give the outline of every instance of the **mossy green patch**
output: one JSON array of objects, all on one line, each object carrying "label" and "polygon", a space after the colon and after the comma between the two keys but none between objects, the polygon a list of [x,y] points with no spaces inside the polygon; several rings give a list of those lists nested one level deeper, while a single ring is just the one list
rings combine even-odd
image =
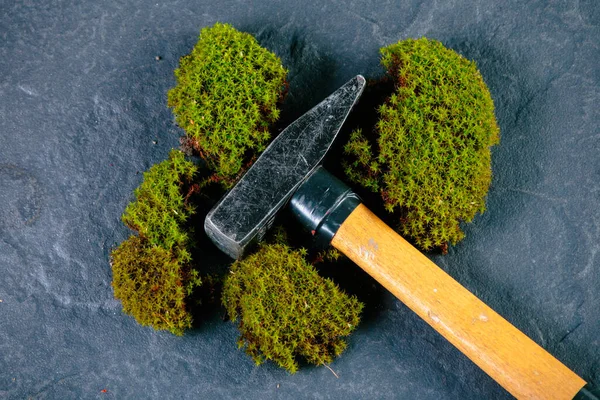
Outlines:
[{"label": "mossy green patch", "polygon": [[278,102],[282,99],[286,84],[285,80],[287,72],[276,55],[261,47],[251,35],[240,32],[228,24],[218,24],[201,30],[199,40],[190,54],[181,58],[179,67],[175,72],[178,85],[168,92],[168,103],[173,109],[177,122],[185,131],[193,146],[215,172],[218,179],[226,187],[231,187],[251,159],[265,148],[270,138],[268,127],[279,118]]},{"label": "mossy green patch", "polygon": [[193,207],[187,203],[183,191],[192,180],[196,171],[194,164],[186,160],[183,153],[172,149],[167,160],[153,166],[144,175],[143,182],[135,191],[136,200],[128,205],[122,218],[130,228],[137,231],[139,236],[134,235],[119,245],[111,254],[111,263],[113,274],[113,285],[115,297],[122,302],[124,311],[133,316],[141,325],[150,325],[157,329],[166,329],[177,335],[182,335],[184,329],[191,327],[192,319],[187,306],[187,302],[195,287],[200,286],[201,282],[197,271],[191,268],[189,229],[186,224],[194,212]]},{"label": "mossy green patch", "polygon": [[263,244],[257,252],[233,264],[224,285],[223,302],[232,321],[239,320],[240,337],[239,344],[259,364],[266,360],[271,360],[292,373],[297,371],[299,357],[318,365],[330,362],[345,349],[346,344],[342,337],[349,335],[357,326],[363,305],[354,297],[349,296],[339,289],[331,280],[320,277],[314,267],[306,262],[303,251],[293,250],[282,244]]},{"label": "mossy green patch", "polygon": [[379,119],[373,132],[354,131],[344,150],[351,157],[345,166],[347,176],[353,181],[375,192],[380,192],[388,212],[399,212],[401,216],[400,230],[405,235],[412,237],[421,248],[443,247],[462,239],[464,235],[459,225],[460,221],[471,222],[477,212],[484,212],[485,199],[491,180],[491,146],[499,142],[499,130],[494,114],[494,106],[490,93],[474,63],[445,47],[438,41],[423,38],[418,40],[408,39],[381,49],[382,61],[395,85],[395,91],[379,109]]},{"label": "mossy green patch", "polygon": [[144,175],[143,182],[134,192],[136,200],[127,206],[122,217],[123,222],[130,228],[137,231],[141,237],[149,241],[151,245],[162,247],[169,250],[174,249],[177,259],[182,262],[188,262],[190,257],[187,248],[189,238],[188,231],[184,228],[184,224],[194,212],[193,207],[185,201],[184,196],[181,192],[183,183],[191,181],[196,171],[195,164],[185,159],[185,155],[180,151],[172,149],[168,159],[151,167]]},{"label": "mossy green patch", "polygon": [[200,279],[197,272],[178,261],[172,250],[153,245],[138,236],[133,235],[112,252],[113,285],[115,297],[121,300],[124,312],[131,315],[142,325],[149,325],[156,329],[162,329],[167,330],[177,335],[182,335],[184,330],[191,327],[192,319],[186,307],[186,301],[195,287],[200,285]]}]

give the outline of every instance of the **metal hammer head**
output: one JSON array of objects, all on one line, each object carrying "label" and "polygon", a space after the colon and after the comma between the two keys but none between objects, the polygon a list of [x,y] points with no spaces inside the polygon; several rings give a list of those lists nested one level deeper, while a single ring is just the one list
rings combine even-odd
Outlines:
[{"label": "metal hammer head", "polygon": [[365,79],[360,74],[345,84],[324,100],[290,125],[272,142],[235,186],[218,202],[208,214],[205,220],[205,231],[212,240],[223,252],[236,259],[241,258],[247,248],[254,242],[261,239],[271,225],[277,213],[287,202],[301,184],[321,162],[337,135],[352,108],[362,93],[365,86]]}]

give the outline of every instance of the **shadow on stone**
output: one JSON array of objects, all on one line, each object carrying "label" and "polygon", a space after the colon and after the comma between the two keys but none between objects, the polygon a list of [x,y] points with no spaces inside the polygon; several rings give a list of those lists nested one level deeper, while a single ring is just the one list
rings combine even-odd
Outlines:
[{"label": "shadow on stone", "polygon": [[333,80],[337,67],[335,61],[326,54],[323,50],[316,47],[308,34],[300,29],[289,24],[279,27],[268,24],[248,26],[244,31],[248,32],[255,36],[260,45],[275,53],[281,59],[282,63],[288,70],[289,91],[283,105],[281,116],[275,128],[275,132],[279,132],[296,119],[337,89]]}]

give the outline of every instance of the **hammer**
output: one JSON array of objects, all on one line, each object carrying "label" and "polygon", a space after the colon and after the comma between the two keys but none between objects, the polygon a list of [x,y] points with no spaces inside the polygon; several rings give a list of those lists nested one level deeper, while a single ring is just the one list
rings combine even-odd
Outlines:
[{"label": "hammer", "polygon": [[597,393],[586,382],[471,293],[389,227],[362,204],[358,196],[346,185],[326,171],[320,164],[365,87],[365,79],[359,74],[294,122],[278,135],[234,187],[207,214],[204,227],[207,234],[219,249],[235,259],[240,259],[253,244],[262,239],[279,211],[288,204],[293,214],[319,243],[333,246],[362,268],[423,319],[515,397],[522,399],[599,399]]}]

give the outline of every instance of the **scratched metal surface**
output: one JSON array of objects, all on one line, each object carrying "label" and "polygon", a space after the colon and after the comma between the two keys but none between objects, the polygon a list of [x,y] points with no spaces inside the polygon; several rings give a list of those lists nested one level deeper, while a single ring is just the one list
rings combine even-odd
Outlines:
[{"label": "scratched metal surface", "polygon": [[358,100],[365,86],[365,79],[359,75],[352,79],[283,130],[261,155],[235,186],[215,206],[208,214],[205,221],[205,230],[219,248],[234,259],[240,259],[246,249],[253,241],[262,239],[266,230],[270,228],[277,213],[312,170],[322,161],[335,139],[353,106]]},{"label": "scratched metal surface", "polygon": [[[290,71],[290,92],[281,118],[291,122],[358,73],[368,78],[381,75],[377,49],[402,38],[426,36],[436,38],[478,64],[494,98],[503,141],[493,152],[493,181],[487,203],[488,211],[466,227],[466,239],[444,256],[433,256],[434,261],[588,381],[600,384],[600,244],[600,109],[599,8],[595,0],[553,1],[339,1],[130,1],[5,1],[0,1],[0,321],[0,398],[60,399],[85,398],[116,399],[161,398],[459,399],[510,398],[505,392],[402,305],[349,263],[321,271],[367,303],[362,323],[350,338],[347,351],[331,365],[338,378],[325,368],[307,367],[292,376],[270,364],[258,367],[236,347],[236,326],[221,319],[221,311],[210,314],[184,338],[138,326],[112,297],[109,249],[130,235],[119,219],[145,169],[165,158],[181,134],[166,106],[166,91],[175,84],[173,73],[180,56],[190,52],[200,28],[222,20],[257,35],[261,43],[278,53]],[[198,262],[227,268],[228,259],[208,251]]]}]

